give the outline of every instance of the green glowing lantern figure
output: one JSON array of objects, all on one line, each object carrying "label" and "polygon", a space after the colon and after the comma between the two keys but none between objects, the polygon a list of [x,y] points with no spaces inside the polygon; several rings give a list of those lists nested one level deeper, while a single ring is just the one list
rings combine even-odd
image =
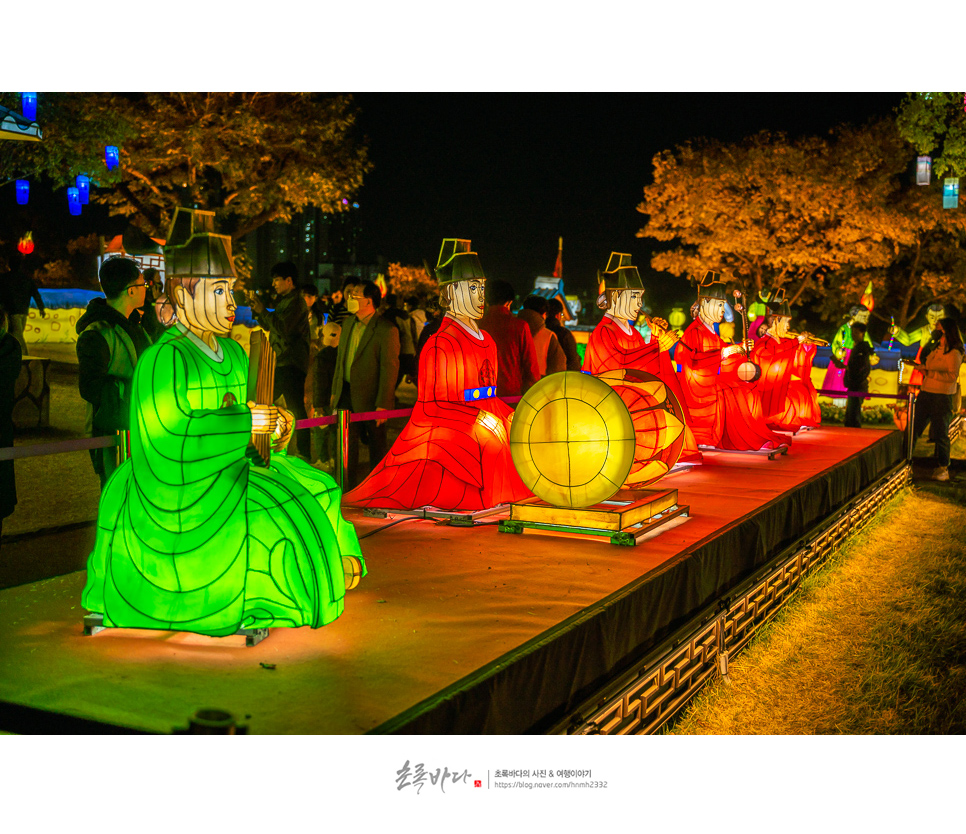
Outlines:
[{"label": "green glowing lantern figure", "polygon": [[[283,452],[292,430],[291,415],[273,405],[248,401],[248,360],[243,349],[229,337],[235,310],[232,291],[235,276],[228,237],[212,234],[213,213],[177,209],[166,247],[167,298],[159,303],[159,317],[171,323],[164,335],[138,361],[133,382],[130,458],[120,465],[106,484],[100,502],[96,546],[88,561],[88,577],[82,599],[85,609],[103,614],[105,626],[182,630],[223,637],[243,628],[323,626],[342,614],[345,592],[365,571],[357,536],[340,511],[341,492],[332,478]],[[275,451],[267,465],[249,450],[251,435],[271,435]]]}]

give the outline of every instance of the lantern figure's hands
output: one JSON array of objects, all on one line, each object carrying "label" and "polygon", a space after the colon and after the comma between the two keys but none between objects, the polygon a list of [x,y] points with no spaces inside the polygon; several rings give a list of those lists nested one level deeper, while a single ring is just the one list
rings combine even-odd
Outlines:
[{"label": "lantern figure's hands", "polygon": [[[383,418],[381,419],[377,419],[374,421],[377,427],[382,425],[386,423],[387,418]],[[381,407],[377,407],[376,411],[386,411],[387,409]]]},{"label": "lantern figure's hands", "polygon": [[668,322],[663,319],[658,317],[650,318],[650,326],[651,328],[659,331],[663,330],[667,330],[668,326]]},{"label": "lantern figure's hands", "polygon": [[284,409],[277,408],[277,420],[273,436],[276,437],[272,445],[273,451],[278,452],[282,451],[288,444],[294,427],[294,417],[291,412]]},{"label": "lantern figure's hands", "polygon": [[876,365],[881,361],[877,354],[874,353],[870,355],[870,365]]},{"label": "lantern figure's hands", "polygon": [[807,339],[808,339],[809,335],[808,333],[800,333],[797,337],[798,344],[804,344]]},{"label": "lantern figure's hands", "polygon": [[261,405],[257,404],[253,401],[248,401],[248,407],[250,408],[252,416],[252,434],[270,434],[274,432],[279,418],[279,409],[273,405]]}]

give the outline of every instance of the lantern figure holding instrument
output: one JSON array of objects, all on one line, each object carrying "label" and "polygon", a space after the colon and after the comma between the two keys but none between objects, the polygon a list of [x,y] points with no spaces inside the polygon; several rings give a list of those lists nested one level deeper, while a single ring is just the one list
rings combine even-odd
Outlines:
[{"label": "lantern figure holding instrument", "polygon": [[[340,515],[341,492],[331,477],[284,453],[292,428],[292,416],[270,403],[270,374],[255,381],[260,399],[249,401],[249,363],[241,346],[230,338],[235,309],[230,238],[212,233],[213,212],[177,209],[167,236],[165,297],[158,302],[159,318],[171,326],[140,359],[134,372],[131,454],[108,479],[101,497],[96,544],[88,562],[88,577],[82,600],[85,608],[103,616],[103,625],[188,631],[221,637],[245,629],[326,625],[342,614],[345,593],[365,571],[355,530]],[[257,454],[249,448],[252,435],[273,440]]]},{"label": "lantern figure holding instrument", "polygon": [[787,446],[787,440],[774,433],[765,425],[762,415],[760,399],[752,382],[739,376],[739,366],[746,365],[742,371],[745,376],[755,377],[748,355],[753,345],[747,336],[741,344],[728,345],[720,337],[718,328],[723,319],[727,295],[719,273],[709,271],[697,284],[698,292],[697,317],[688,327],[675,349],[674,358],[680,369],[682,386],[697,442],[702,445],[723,450],[746,451],[775,450]]},{"label": "lantern figure holding instrument", "polygon": [[[510,445],[516,470],[534,496],[511,503],[509,518],[499,524],[501,533],[536,532],[551,535],[599,540],[605,536],[615,545],[634,545],[642,537],[677,516],[687,514],[688,507],[677,505],[677,489],[622,489],[641,468],[641,447],[650,447],[652,460],[658,460],[669,446],[672,459],[680,449],[682,423],[672,412],[664,384],[653,375],[632,369],[611,372],[612,379],[574,372],[552,373],[531,387],[519,401],[510,432]],[[637,416],[628,409],[621,385],[638,388]],[[651,482],[669,469],[663,462],[649,472]],[[652,415],[651,429],[644,427],[639,417],[644,411]]]},{"label": "lantern figure holding instrument", "polygon": [[[831,344],[831,350],[832,356],[822,386],[825,389],[841,392],[842,402],[837,404],[844,405],[846,390],[843,379],[846,366],[854,344],[851,329],[852,323],[868,324],[870,309],[863,304],[852,305],[849,311],[846,322],[842,324],[836,333]],[[874,365],[880,360],[874,353],[870,358],[870,362]],[[864,340],[872,345],[871,337],[866,333]]]},{"label": "lantern figure holding instrument", "polygon": [[[630,254],[612,252],[605,271],[598,275],[598,306],[607,311],[589,338],[582,367],[583,371],[612,381],[622,379],[621,372],[640,371],[658,379],[663,385],[661,399],[675,402],[674,412],[681,423],[680,460],[685,463],[701,463],[701,454],[690,426],[691,419],[684,401],[684,396],[669,353],[677,343],[678,336],[662,318],[647,318],[652,337],[646,342],[637,329],[629,324],[637,320],[643,304],[644,289],[637,267],[632,266]],[[641,414],[641,429],[650,431],[652,417],[645,418],[637,408],[642,394],[630,383],[626,386],[618,386],[618,391],[633,414]],[[640,465],[632,468],[632,479],[640,473]]]},{"label": "lantern figure holding instrument", "polygon": [[798,432],[801,428],[818,426],[822,420],[815,389],[810,380],[811,368],[817,345],[824,342],[808,333],[792,333],[788,328],[791,318],[790,308],[785,298],[784,287],[771,292],[771,299],[768,303],[767,327],[764,334],[755,344],[751,358],[761,369],[761,378],[758,385],[765,421],[768,427],[776,431]]},{"label": "lantern figure holding instrument", "polygon": [[529,495],[512,462],[508,438],[513,411],[497,396],[497,350],[492,337],[477,326],[484,309],[485,278],[477,253],[470,250],[470,240],[446,239],[442,245],[435,271],[440,290],[440,306],[446,311],[438,331],[428,339],[420,355],[417,399],[409,421],[384,459],[360,485],[345,495],[346,504],[377,509],[415,510],[424,507],[449,512],[482,511]]}]

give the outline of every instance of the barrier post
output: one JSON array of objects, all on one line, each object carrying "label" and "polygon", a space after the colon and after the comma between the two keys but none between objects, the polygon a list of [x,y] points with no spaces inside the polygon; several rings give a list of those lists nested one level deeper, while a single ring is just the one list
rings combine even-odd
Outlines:
[{"label": "barrier post", "polygon": [[339,409],[336,413],[337,417],[336,426],[337,439],[336,470],[336,480],[340,489],[344,491],[345,485],[345,475],[348,463],[348,441],[350,417],[350,410]]},{"label": "barrier post", "polygon": [[907,407],[906,456],[907,462],[911,463],[913,457],[914,437],[914,432],[915,404],[916,398],[915,391],[910,387],[908,391],[907,400]]}]

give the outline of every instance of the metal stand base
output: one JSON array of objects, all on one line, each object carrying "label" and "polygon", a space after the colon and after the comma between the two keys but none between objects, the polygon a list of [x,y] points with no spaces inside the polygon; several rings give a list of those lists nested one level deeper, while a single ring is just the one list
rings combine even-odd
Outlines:
[{"label": "metal stand base", "polygon": [[416,509],[408,510],[375,508],[367,507],[362,510],[365,517],[385,518],[391,515],[421,518],[437,521],[445,521],[454,526],[462,526],[471,527],[480,519],[504,512],[511,505],[501,504],[494,507],[470,512],[460,512],[446,511],[428,506]]},{"label": "metal stand base", "polygon": [[612,545],[635,546],[647,535],[679,516],[688,517],[690,506],[677,504],[678,490],[656,490],[622,491],[615,498],[587,508],[559,508],[536,499],[510,505],[510,518],[499,523],[499,532],[520,534],[525,533],[539,533],[563,537],[600,541],[601,537],[607,537]]},{"label": "metal stand base", "polygon": [[[83,621],[83,631],[84,635],[91,636],[111,628],[103,624],[103,615],[99,613],[86,614]],[[251,647],[256,645],[265,639],[269,636],[269,628],[258,628],[250,629],[242,628],[235,632],[235,636],[244,636],[246,641],[246,647]]]},{"label": "metal stand base", "polygon": [[703,445],[699,445],[699,449],[704,452],[713,452],[729,454],[733,454],[750,455],[762,457],[767,457],[770,461],[781,455],[787,455],[790,446],[781,443],[776,449],[750,450],[739,450],[727,449]]}]

